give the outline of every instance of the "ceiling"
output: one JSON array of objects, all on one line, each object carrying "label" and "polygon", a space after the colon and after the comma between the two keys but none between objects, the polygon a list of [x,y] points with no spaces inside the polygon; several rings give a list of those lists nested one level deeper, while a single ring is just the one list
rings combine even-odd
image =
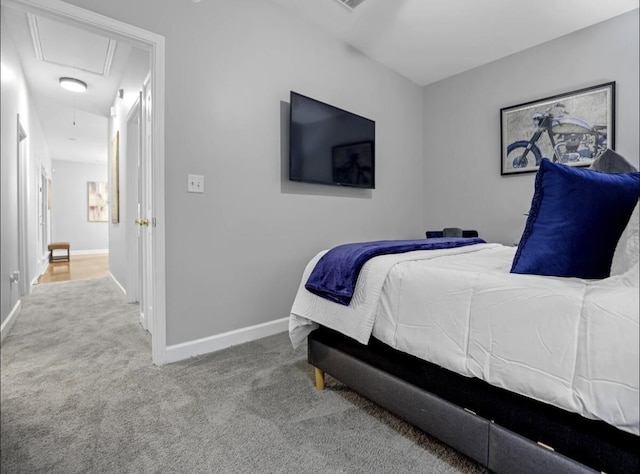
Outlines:
[{"label": "ceiling", "polygon": [[[69,24],[2,6],[2,13],[18,53],[52,159],[74,161],[107,163],[108,150],[108,118],[127,64],[134,49],[131,45]],[[77,78],[87,83],[89,89],[84,93],[74,93],[61,88],[58,79],[65,76]]]},{"label": "ceiling", "polygon": [[270,0],[299,16],[311,21],[356,49],[422,86],[435,82],[638,8],[639,0],[367,0],[353,3],[358,5],[352,11],[339,0]]},{"label": "ceiling", "polygon": [[[421,86],[429,84],[638,8],[638,0],[344,0],[270,0],[295,16],[316,24],[330,35],[344,42]],[[3,15],[21,60],[52,158],[88,162],[106,162],[108,117],[126,66],[135,46],[69,24],[3,7]],[[58,77],[73,76],[88,83],[87,93],[77,94],[59,88]],[[194,8],[202,0],[192,0]],[[343,2],[356,7],[349,9]]]}]

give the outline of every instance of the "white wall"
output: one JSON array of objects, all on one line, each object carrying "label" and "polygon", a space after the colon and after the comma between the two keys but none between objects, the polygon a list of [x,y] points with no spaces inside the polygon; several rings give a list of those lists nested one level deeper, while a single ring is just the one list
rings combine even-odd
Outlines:
[{"label": "white wall", "polygon": [[[388,238],[422,237],[422,117],[421,88],[332,38],[271,2],[259,0],[221,0],[196,3],[167,0],[115,1],[71,0],[75,4],[166,36],[165,163],[166,207],[167,344],[175,344],[287,317],[306,262],[319,250],[342,242]],[[376,120],[376,189],[372,191],[344,189],[289,182],[286,177],[287,105],[290,89]],[[205,175],[205,194],[186,194],[187,173]]]},{"label": "white wall", "polygon": [[53,160],[52,201],[52,240],[56,242],[65,241],[70,243],[72,252],[85,251],[107,251],[109,245],[108,238],[108,222],[88,222],[88,207],[87,182],[107,182],[107,163],[87,163],[59,160]]},{"label": "white wall", "polygon": [[1,46],[1,127],[0,131],[1,195],[0,285],[1,317],[3,323],[21,297],[17,284],[9,284],[9,276],[11,272],[18,270],[18,214],[17,117],[19,113],[21,123],[27,135],[25,148],[26,174],[26,206],[28,215],[26,221],[26,250],[27,274],[21,276],[29,283],[39,275],[42,268],[42,257],[41,246],[38,242],[38,188],[42,167],[50,176],[51,160],[33,104],[15,46],[6,28],[4,15],[0,18]]},{"label": "white wall", "polygon": [[424,181],[425,185],[424,226],[435,230],[450,226],[478,229],[486,240],[511,244],[519,241],[533,193],[534,174],[500,176],[500,108],[616,80],[616,150],[638,166],[639,140],[639,55],[638,10],[632,12],[431,85],[424,88]]}]

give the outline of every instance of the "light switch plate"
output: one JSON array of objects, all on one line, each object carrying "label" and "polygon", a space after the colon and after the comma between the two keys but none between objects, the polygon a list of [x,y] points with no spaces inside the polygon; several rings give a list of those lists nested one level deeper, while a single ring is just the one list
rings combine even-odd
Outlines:
[{"label": "light switch plate", "polygon": [[204,176],[200,175],[188,174],[188,182],[187,191],[191,193],[204,193]]}]

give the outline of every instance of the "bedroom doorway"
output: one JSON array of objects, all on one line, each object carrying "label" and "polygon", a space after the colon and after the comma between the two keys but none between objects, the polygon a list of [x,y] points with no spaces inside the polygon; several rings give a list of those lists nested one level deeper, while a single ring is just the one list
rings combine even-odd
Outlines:
[{"label": "bedroom doorway", "polygon": [[[141,282],[149,288],[144,310],[153,312],[153,317],[149,320],[152,336],[152,360],[155,365],[166,364],[165,261],[164,197],[164,74],[165,56],[164,37],[140,28],[58,0],[2,0],[2,5],[51,18],[130,43],[149,52],[151,65],[149,97],[154,105],[148,112],[150,121],[153,125],[149,131],[149,165],[143,171],[143,180],[148,184],[147,201],[141,208],[143,212],[141,219],[149,223],[144,232],[148,247],[141,257]],[[20,256],[21,268],[27,268],[24,240],[20,239]],[[23,288],[27,279],[24,272],[21,276],[21,294],[25,294],[27,290]],[[19,220],[19,236],[25,223]]]}]

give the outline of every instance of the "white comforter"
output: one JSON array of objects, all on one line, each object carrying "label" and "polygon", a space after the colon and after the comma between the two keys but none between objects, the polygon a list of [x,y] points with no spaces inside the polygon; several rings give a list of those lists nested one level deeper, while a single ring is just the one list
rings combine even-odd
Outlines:
[{"label": "white comforter", "polygon": [[421,251],[376,257],[365,264],[359,276],[352,303],[346,307],[315,296],[304,289],[304,284],[322,252],[307,265],[291,311],[290,338],[297,347],[318,324],[337,330],[365,344],[372,335],[390,346],[464,375],[477,377],[492,384],[594,419],[600,419],[630,433],[639,434],[639,305],[638,264],[625,274],[598,281],[513,274],[509,272],[515,248],[492,244],[482,244],[462,248],[431,251]]}]

